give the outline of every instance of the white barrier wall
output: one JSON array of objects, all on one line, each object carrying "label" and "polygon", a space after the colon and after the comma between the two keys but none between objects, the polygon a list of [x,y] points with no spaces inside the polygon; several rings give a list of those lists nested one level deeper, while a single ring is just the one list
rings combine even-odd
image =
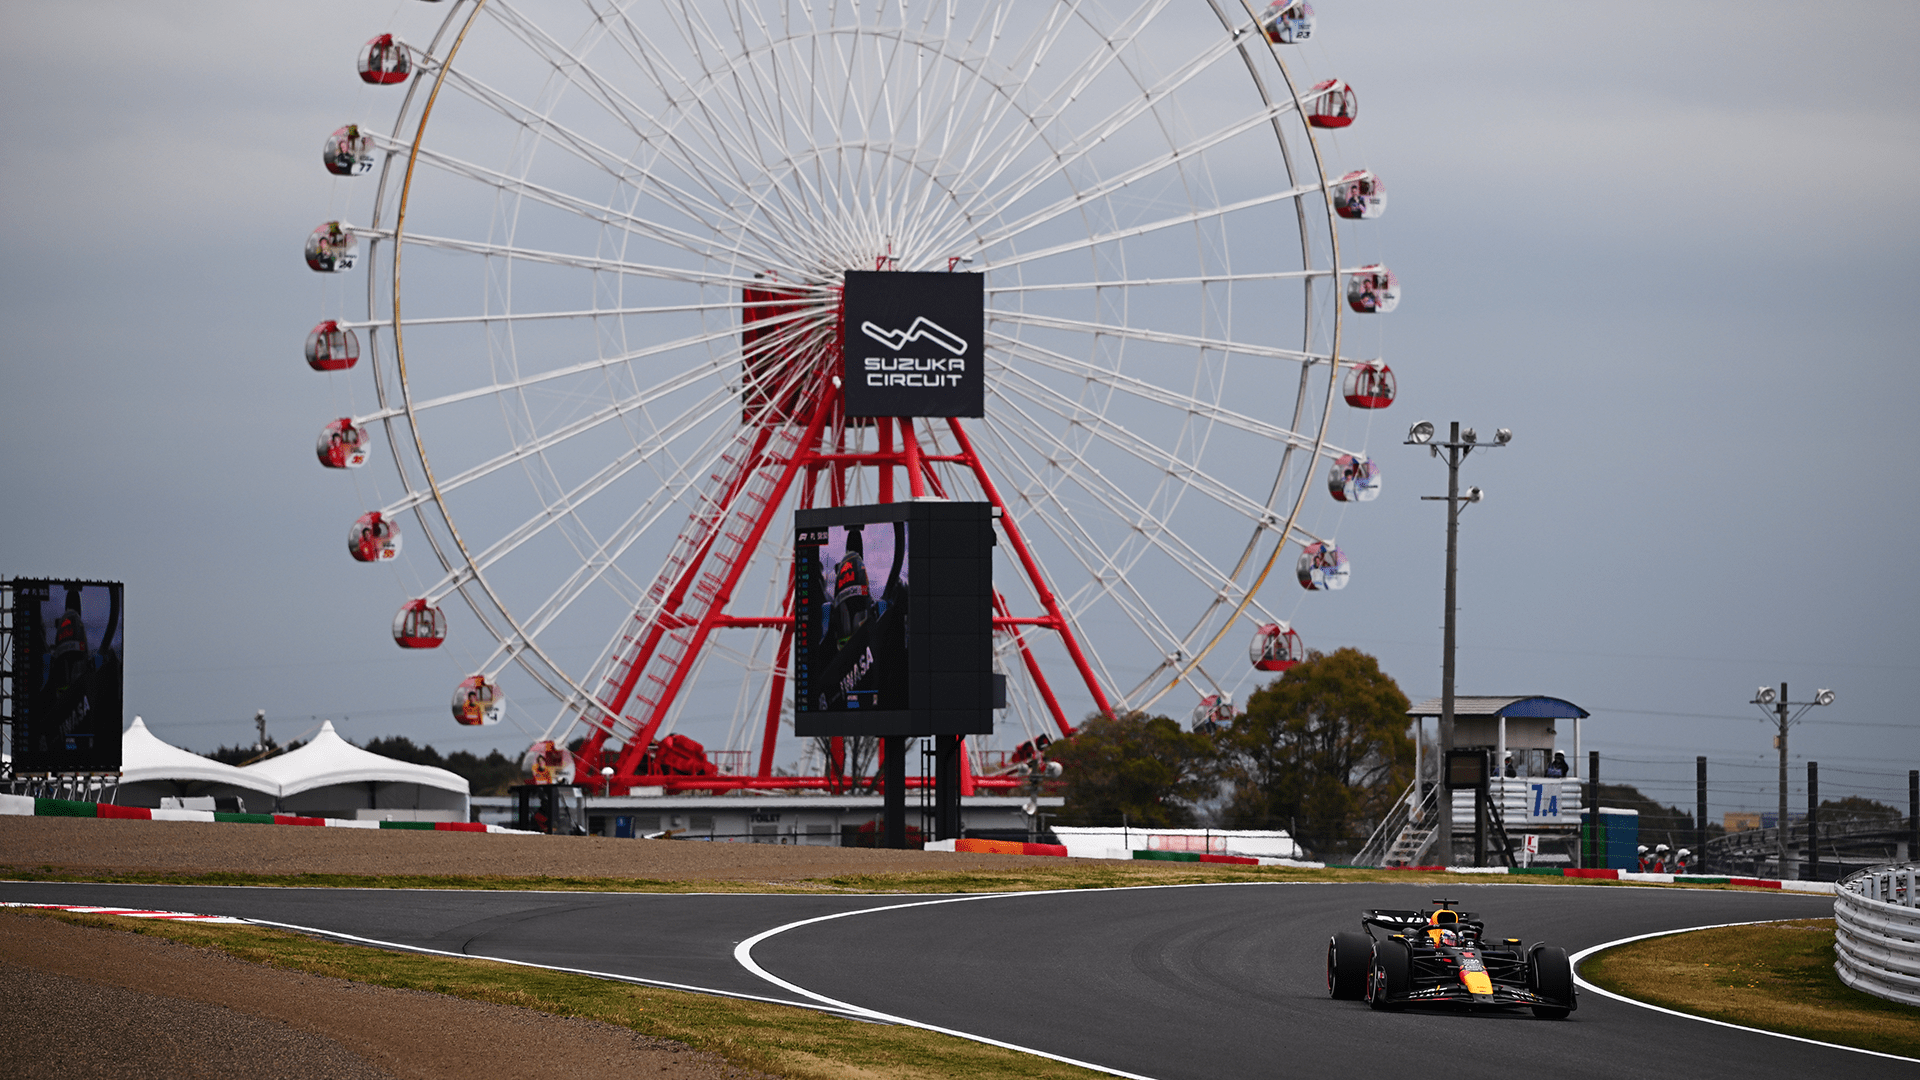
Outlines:
[{"label": "white barrier wall", "polygon": [[1147,851],[1173,851],[1293,859],[1305,859],[1305,853],[1285,831],[1194,829],[1172,829],[1054,826],[1053,832],[1072,857],[1111,857],[1108,852]]},{"label": "white barrier wall", "polygon": [[1908,866],[1874,868],[1850,877],[1835,891],[1836,971],[1843,982],[1859,990],[1894,1001],[1920,1006],[1920,908],[1916,908],[1915,887],[1920,881],[1920,868]]},{"label": "white barrier wall", "polygon": [[[1582,783],[1579,779],[1519,778],[1496,777],[1489,781],[1489,793],[1498,807],[1509,833],[1520,831],[1519,826],[1577,828],[1580,822]],[[1453,811],[1455,824],[1473,821],[1474,792],[1468,788],[1453,792]]]}]

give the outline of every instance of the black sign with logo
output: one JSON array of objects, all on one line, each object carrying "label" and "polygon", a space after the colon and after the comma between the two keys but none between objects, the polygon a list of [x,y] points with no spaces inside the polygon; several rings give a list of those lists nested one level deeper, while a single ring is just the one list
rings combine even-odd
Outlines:
[{"label": "black sign with logo", "polygon": [[984,415],[984,280],[976,273],[850,271],[845,274],[843,347],[845,409],[852,416],[947,417],[980,417]]}]

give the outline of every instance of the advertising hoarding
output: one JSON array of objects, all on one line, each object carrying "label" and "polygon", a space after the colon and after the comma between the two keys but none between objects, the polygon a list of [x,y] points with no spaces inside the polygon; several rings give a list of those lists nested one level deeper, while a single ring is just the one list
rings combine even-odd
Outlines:
[{"label": "advertising hoarding", "polygon": [[845,274],[842,350],[845,368],[844,403],[848,416],[975,417],[984,416],[984,278],[976,273],[849,271]]},{"label": "advertising hoarding", "polygon": [[794,731],[796,735],[915,735],[991,733],[995,683],[992,667],[992,525],[990,504],[930,501],[795,511]]},{"label": "advertising hoarding", "polygon": [[16,774],[52,772],[111,772],[120,769],[121,753],[124,642],[123,587],[120,583],[69,580],[15,579],[11,582],[15,610],[13,645],[14,707],[13,764]]}]

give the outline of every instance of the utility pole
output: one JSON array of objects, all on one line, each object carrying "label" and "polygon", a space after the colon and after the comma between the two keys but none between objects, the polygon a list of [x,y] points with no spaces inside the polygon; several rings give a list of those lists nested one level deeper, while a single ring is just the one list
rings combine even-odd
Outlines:
[{"label": "utility pole", "polygon": [[[1432,457],[1439,458],[1444,447],[1449,475],[1446,497],[1421,497],[1423,501],[1444,501],[1448,503],[1442,677],[1442,694],[1438,757],[1444,770],[1454,743],[1457,545],[1458,523],[1462,504],[1481,501],[1483,493],[1479,487],[1470,487],[1464,495],[1459,491],[1458,472],[1461,464],[1479,444],[1473,428],[1462,430],[1458,421],[1451,422],[1448,441],[1433,444],[1434,424],[1423,421],[1411,427],[1404,445],[1426,445]],[[1442,865],[1452,865],[1452,799],[1447,777],[1442,775],[1437,807],[1438,812],[1436,853]],[[1496,432],[1494,446],[1504,447],[1512,440],[1511,430],[1502,428]]]},{"label": "utility pole", "polygon": [[1790,725],[1797,721],[1812,707],[1831,705],[1835,698],[1833,691],[1826,689],[1818,690],[1813,701],[1794,703],[1789,700],[1788,685],[1784,680],[1780,685],[1777,699],[1771,687],[1759,687],[1751,703],[1772,714],[1778,726],[1775,742],[1778,753],[1777,855],[1781,880],[1790,880],[1788,793],[1788,733]]}]

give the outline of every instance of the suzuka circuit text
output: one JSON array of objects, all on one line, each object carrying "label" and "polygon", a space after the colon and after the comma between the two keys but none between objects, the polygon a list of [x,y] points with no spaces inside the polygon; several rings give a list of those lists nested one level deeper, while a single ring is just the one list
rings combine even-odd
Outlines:
[{"label": "suzuka circuit text", "polygon": [[866,386],[873,387],[943,388],[959,386],[965,369],[964,358],[865,357],[864,362]]}]

